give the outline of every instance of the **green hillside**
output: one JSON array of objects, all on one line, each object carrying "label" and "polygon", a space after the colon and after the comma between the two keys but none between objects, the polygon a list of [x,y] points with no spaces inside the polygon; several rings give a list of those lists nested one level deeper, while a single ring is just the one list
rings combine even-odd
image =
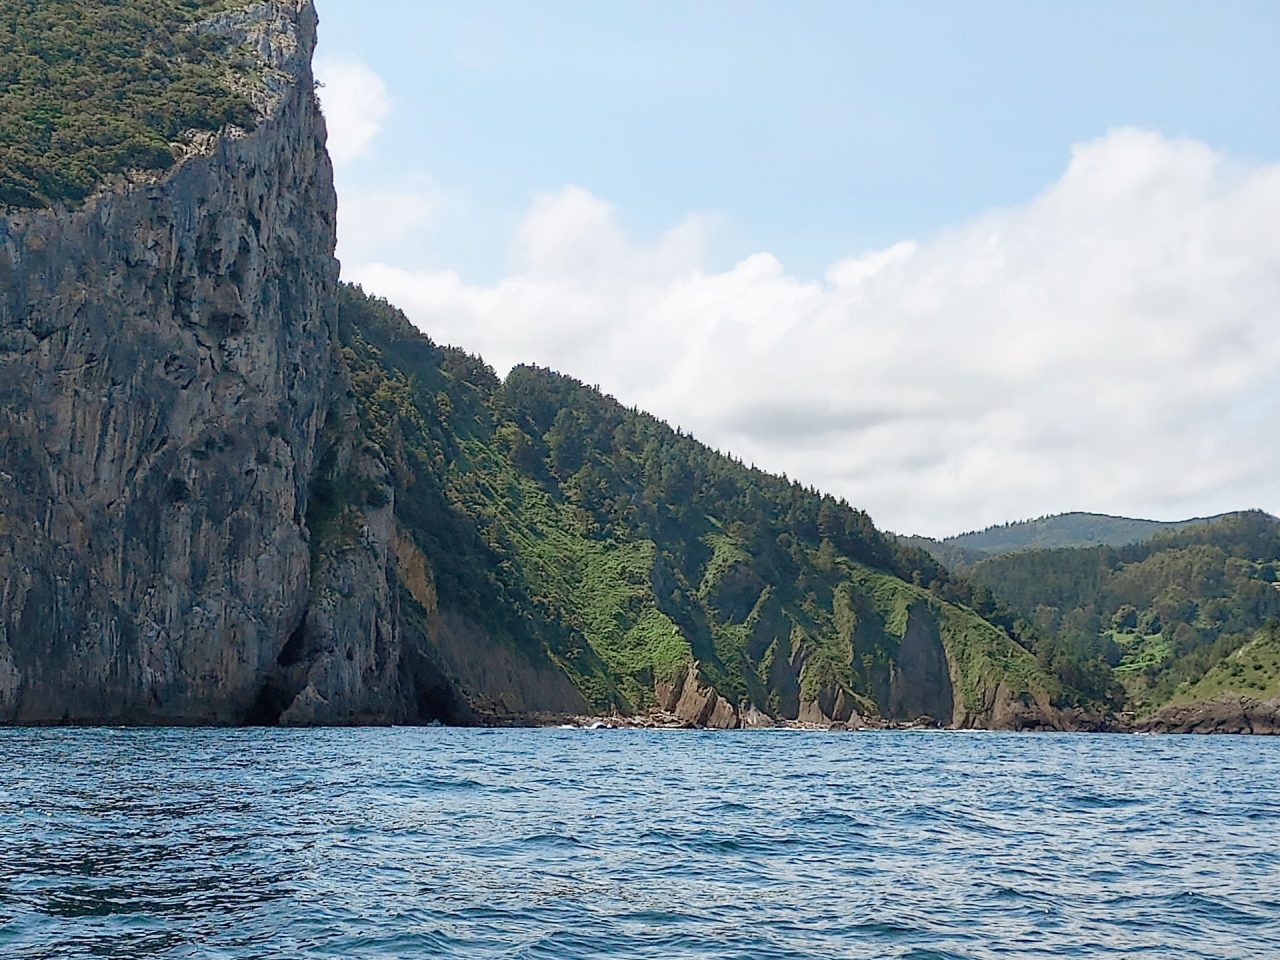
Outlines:
[{"label": "green hillside", "polygon": [[1205,701],[1226,695],[1236,695],[1260,700],[1280,698],[1280,628],[1273,626],[1261,632],[1252,640],[1218,660],[1198,681],[1182,684],[1175,691],[1170,701],[1175,704]]},{"label": "green hillside", "polygon": [[37,207],[79,202],[108,175],[132,169],[155,171],[167,169],[176,161],[174,144],[190,131],[216,131],[229,124],[252,128],[256,112],[239,90],[254,71],[253,53],[228,49],[226,40],[194,25],[221,10],[246,6],[249,0],[115,0],[87,3],[82,0],[0,0],[0,206]]},{"label": "green hillside", "polygon": [[1254,510],[1163,533],[1142,543],[1117,548],[1108,546],[1023,552],[985,559],[969,568],[966,575],[976,584],[988,589],[1023,619],[1020,627],[1033,641],[1042,665],[1069,682],[1091,686],[1075,672],[1099,678],[1110,672],[1125,688],[1131,707],[1144,711],[1157,707],[1198,684],[1219,662],[1251,640],[1266,625],[1280,618],[1280,520]]},{"label": "green hillside", "polygon": [[[344,287],[340,303],[342,339],[366,434],[393,469],[398,524],[430,565],[434,594],[402,597],[405,622],[422,626],[432,603],[525,659],[560,671],[596,709],[640,710],[652,704],[654,683],[676,677],[696,659],[705,677],[729,700],[793,717],[802,701],[853,703],[860,712],[893,715],[951,712],[952,681],[945,662],[952,661],[965,710],[987,710],[997,691],[1022,703],[1077,702],[1080,697],[1043,674],[1032,657],[1001,630],[952,598],[980,604],[983,596],[951,577],[925,553],[885,538],[864,513],[828,495],[742,465],[570,378],[537,367],[518,367],[503,381],[474,356],[434,345],[385,302]],[[334,516],[363,490],[338,484],[323,497]],[[947,654],[940,669],[928,659],[934,648]]]}]

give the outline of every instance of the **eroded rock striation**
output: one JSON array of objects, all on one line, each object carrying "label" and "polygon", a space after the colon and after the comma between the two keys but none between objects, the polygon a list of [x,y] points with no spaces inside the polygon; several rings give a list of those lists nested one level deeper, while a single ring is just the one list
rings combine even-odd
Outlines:
[{"label": "eroded rock striation", "polygon": [[684,674],[678,675],[669,682],[660,682],[655,685],[655,693],[658,707],[688,726],[711,729],[737,729],[743,725],[739,710],[702,679],[698,663],[692,662]]}]

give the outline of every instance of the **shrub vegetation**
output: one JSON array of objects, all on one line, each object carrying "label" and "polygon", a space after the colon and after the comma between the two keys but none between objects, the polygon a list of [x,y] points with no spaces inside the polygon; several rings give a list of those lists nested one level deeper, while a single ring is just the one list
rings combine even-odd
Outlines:
[{"label": "shrub vegetation", "polygon": [[225,39],[195,29],[197,23],[226,8],[245,5],[243,0],[0,0],[0,206],[27,208],[79,203],[107,176],[129,170],[164,171],[176,161],[175,143],[190,131],[217,131],[229,124],[251,129],[256,114],[248,99],[229,85],[233,67]]}]

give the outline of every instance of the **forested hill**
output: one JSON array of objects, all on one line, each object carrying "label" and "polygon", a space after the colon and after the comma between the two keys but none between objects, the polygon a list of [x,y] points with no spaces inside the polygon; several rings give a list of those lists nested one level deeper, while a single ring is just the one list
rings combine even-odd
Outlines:
[{"label": "forested hill", "polygon": [[[990,600],[948,573],[925,552],[898,544],[877,530],[866,514],[831,496],[748,467],[568,377],[538,367],[517,367],[502,381],[483,362],[460,351],[435,346],[386,302],[345,286],[340,297],[341,333],[366,435],[393,469],[396,514],[405,549],[429,566],[430,588],[402,597],[407,631],[435,616],[451,629],[428,631],[439,655],[466,686],[468,667],[452,649],[455,635],[484,636],[567,679],[593,709],[635,710],[654,705],[656,689],[681,677],[695,661],[701,678],[729,703],[792,719],[807,709],[838,719],[852,712],[901,718],[920,713],[966,725],[991,723],[994,713],[1046,717],[1058,706],[1079,702],[1079,697],[1042,673],[1029,653],[971,609]],[[325,495],[329,517],[340,516],[345,499],[361,495],[338,482]]]},{"label": "forested hill", "polygon": [[[986,559],[967,568],[967,577],[993,593],[1026,620],[1021,629],[1037,638],[1041,662],[1068,680],[1089,688],[1081,673],[1100,679],[1109,673],[1124,686],[1130,707],[1145,713],[1173,700],[1191,697],[1207,673],[1219,678],[1212,683],[1221,688],[1223,676],[1232,677],[1229,657],[1280,620],[1280,520],[1257,510],[1167,531],[1139,544],[1021,552]],[[1264,657],[1236,692],[1254,696],[1269,690],[1276,678],[1263,675],[1270,661]]]},{"label": "forested hill", "polygon": [[1143,541],[1161,533],[1215,521],[1222,517],[1198,518],[1171,522],[1129,518],[1092,513],[1072,512],[1029,520],[1005,523],[939,540],[925,537],[899,537],[902,542],[925,549],[950,569],[956,569],[990,556],[1033,550],[1101,546],[1118,547]]}]

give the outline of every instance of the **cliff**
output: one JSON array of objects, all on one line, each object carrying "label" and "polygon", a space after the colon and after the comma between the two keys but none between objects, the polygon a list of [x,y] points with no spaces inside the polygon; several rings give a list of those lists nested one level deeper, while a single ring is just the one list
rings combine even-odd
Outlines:
[{"label": "cliff", "polygon": [[[335,197],[310,67],[317,20],[309,2],[277,0],[219,14],[198,27],[254,52],[259,66],[253,98],[260,116],[252,133],[234,128],[196,140],[183,162],[166,174],[116,177],[77,208],[10,212],[0,219],[0,521],[0,720],[11,722],[244,722],[288,710],[266,682],[301,644],[336,620],[331,601],[313,605],[312,558],[305,518],[318,441],[341,372],[334,359]],[[369,629],[353,637],[361,684],[346,683],[348,671],[319,666],[307,682],[307,721],[396,716],[394,663],[389,677],[375,627],[392,619],[387,598],[376,594],[355,600]],[[320,567],[336,581],[356,579],[322,560]],[[333,699],[319,707],[314,690]]]}]

